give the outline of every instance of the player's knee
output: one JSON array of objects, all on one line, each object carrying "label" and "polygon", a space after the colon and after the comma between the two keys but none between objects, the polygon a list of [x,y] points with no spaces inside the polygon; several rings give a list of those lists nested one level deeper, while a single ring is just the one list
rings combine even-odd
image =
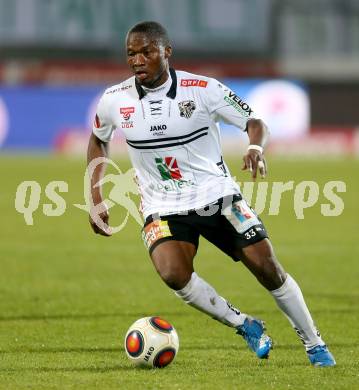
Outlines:
[{"label": "player's knee", "polygon": [[161,270],[160,269],[159,274],[161,278],[166,284],[169,287],[174,290],[179,290],[185,287],[190,280],[191,278],[191,272],[187,272],[187,271],[170,268],[168,269]]}]

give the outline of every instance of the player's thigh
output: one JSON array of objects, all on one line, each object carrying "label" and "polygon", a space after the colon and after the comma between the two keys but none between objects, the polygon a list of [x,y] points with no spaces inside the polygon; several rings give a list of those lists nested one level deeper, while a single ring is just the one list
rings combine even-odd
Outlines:
[{"label": "player's thigh", "polygon": [[166,284],[170,287],[177,290],[183,288],[189,281],[194,270],[193,266],[193,262],[197,249],[193,243],[185,241],[167,240],[158,244],[151,253],[151,259],[158,273]]},{"label": "player's thigh", "polygon": [[193,226],[192,216],[184,215],[170,215],[155,219],[151,216],[147,218],[143,229],[142,236],[147,247],[153,263],[157,271],[165,283],[170,287],[174,289],[180,289],[186,285],[190,279],[193,272],[193,259],[197,250],[199,238],[199,233]]},{"label": "player's thigh", "polygon": [[262,222],[255,212],[250,208],[245,200],[240,197],[236,199],[232,202],[231,207],[219,211],[212,216],[199,218],[198,223],[198,227],[201,235],[225,253],[231,257],[234,261],[238,261],[242,260],[243,254],[242,249],[247,246],[254,244],[268,237],[266,230]]}]

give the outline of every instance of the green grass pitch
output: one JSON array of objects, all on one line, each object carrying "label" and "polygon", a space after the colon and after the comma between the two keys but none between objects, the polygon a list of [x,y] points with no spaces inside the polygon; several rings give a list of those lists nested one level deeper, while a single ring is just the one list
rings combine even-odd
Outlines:
[{"label": "green grass pitch", "polygon": [[[205,241],[201,242],[195,265],[198,273],[216,287],[217,291],[244,311],[264,319],[275,344],[269,360],[260,362],[233,331],[181,302],[160,280],[153,268],[141,240],[139,226],[131,219],[124,230],[110,238],[96,236],[91,231],[84,212],[71,205],[83,202],[83,184],[84,162],[63,157],[31,157],[3,155],[0,159],[1,190],[0,195],[1,234],[0,239],[0,389],[7,389],[215,389],[359,389],[359,333],[358,329],[359,273],[359,209],[358,205],[359,183],[359,161],[351,159],[315,160],[271,160],[268,181],[317,181],[321,190],[328,180],[340,180],[346,182],[347,192],[339,195],[344,199],[345,209],[340,217],[325,217],[320,214],[320,203],[327,203],[322,193],[316,205],[304,212],[304,220],[296,219],[293,209],[293,192],[284,193],[278,216],[268,216],[268,203],[262,217],[268,229],[280,261],[299,283],[316,322],[337,361],[337,367],[330,369],[317,369],[310,366],[301,343],[269,295],[240,263],[236,264]],[[180,351],[174,363],[162,370],[135,369],[125,356],[123,341],[126,330],[135,319],[149,315],[159,315],[173,323],[180,336]],[[27,226],[22,215],[14,209],[15,189],[24,180],[37,180],[42,188],[39,209],[33,214],[34,226]],[[59,217],[43,216],[42,205],[49,202],[43,190],[51,180],[63,180],[69,183],[68,192],[61,194],[67,203],[66,213]],[[229,165],[236,176],[243,181],[249,178],[240,171],[240,161],[231,160]],[[120,222],[123,212],[119,206],[112,210],[112,223]],[[125,161],[120,164],[124,171],[130,165]]]}]

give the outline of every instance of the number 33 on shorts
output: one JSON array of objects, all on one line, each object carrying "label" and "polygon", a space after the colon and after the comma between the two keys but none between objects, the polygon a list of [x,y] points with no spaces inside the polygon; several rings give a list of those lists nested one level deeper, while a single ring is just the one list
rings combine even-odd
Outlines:
[{"label": "number 33 on shorts", "polygon": [[247,232],[244,234],[245,238],[249,240],[250,239],[253,237],[257,234],[256,232],[253,228],[251,229]]},{"label": "number 33 on shorts", "polygon": [[247,204],[246,200],[242,199],[232,203],[229,207],[224,210],[224,215],[232,225],[238,233],[242,234],[247,240],[249,240],[257,235],[257,230],[262,232],[263,228],[262,223],[253,209]]}]

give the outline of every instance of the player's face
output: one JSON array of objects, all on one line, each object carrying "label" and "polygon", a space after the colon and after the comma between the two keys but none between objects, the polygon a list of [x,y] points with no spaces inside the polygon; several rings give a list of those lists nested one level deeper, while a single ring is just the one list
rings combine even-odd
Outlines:
[{"label": "player's face", "polygon": [[171,54],[171,46],[166,47],[160,42],[152,39],[144,33],[133,33],[128,35],[126,44],[127,48],[127,61],[138,82],[145,87],[154,88],[161,85],[167,80],[168,76],[167,70],[168,66],[168,59]]}]

